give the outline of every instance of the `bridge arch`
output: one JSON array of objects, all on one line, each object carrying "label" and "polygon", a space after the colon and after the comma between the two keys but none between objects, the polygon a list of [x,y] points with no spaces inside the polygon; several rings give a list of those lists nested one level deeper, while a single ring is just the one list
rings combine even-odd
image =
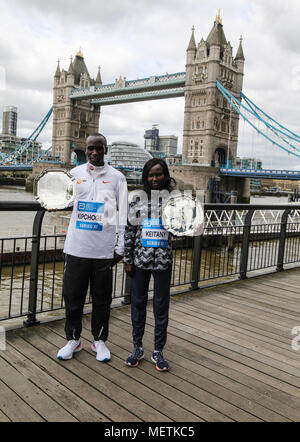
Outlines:
[{"label": "bridge arch", "polygon": [[227,148],[224,146],[219,146],[215,151],[212,160],[212,165],[216,167],[226,167],[227,163]]}]

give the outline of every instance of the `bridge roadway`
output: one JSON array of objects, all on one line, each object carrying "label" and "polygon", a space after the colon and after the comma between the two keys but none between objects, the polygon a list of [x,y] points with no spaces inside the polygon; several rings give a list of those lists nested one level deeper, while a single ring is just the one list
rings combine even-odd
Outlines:
[{"label": "bridge roadway", "polygon": [[180,72],[158,76],[153,76],[146,78],[129,81],[121,78],[114,83],[97,86],[91,86],[87,88],[74,88],[71,93],[70,98],[72,100],[90,99],[92,104],[96,104],[102,106],[116,104],[159,99],[168,98],[183,97],[185,84],[186,72]]},{"label": "bridge roadway", "polygon": [[[238,176],[248,178],[255,178],[259,179],[264,178],[272,179],[291,180],[300,180],[300,171],[290,170],[286,170],[248,169],[222,168],[220,168],[220,176]],[[31,171],[33,167],[32,164],[7,164],[1,165],[0,163],[0,171]],[[140,172],[143,170],[139,168],[133,168],[120,166],[116,169],[123,170],[130,172]],[[64,164],[57,161],[44,161],[44,163],[55,164],[59,165]]]},{"label": "bridge roadway", "polygon": [[[31,163],[22,163],[16,164],[13,163],[9,164],[0,164],[0,172],[3,171],[32,171],[33,167],[33,164]],[[64,164],[66,164],[59,161],[43,161],[43,163],[47,163],[52,165],[56,165],[58,166]]]},{"label": "bridge roadway", "polygon": [[0,352],[0,421],[56,421],[155,422],[250,421],[300,421],[300,350],[296,351],[291,348],[293,326],[300,326],[299,318],[300,308],[299,300],[300,268],[213,287],[174,297],[171,302],[168,341],[164,353],[170,364],[171,371],[167,373],[158,373],[150,359],[153,340],[153,311],[149,304],[145,340],[145,358],[137,368],[126,367],[123,362],[131,350],[130,306],[112,308],[109,344],[112,354],[112,360],[105,364],[97,362],[91,350],[90,317],[85,315],[82,337],[84,349],[68,362],[55,359],[58,348],[64,344],[64,321],[58,320],[28,329],[11,330],[7,332],[7,349]]},{"label": "bridge roadway", "polygon": [[226,168],[220,168],[220,176],[233,176],[238,177],[238,176],[247,178],[255,178],[259,179],[266,178],[270,179],[293,180],[300,180],[300,171],[292,170],[283,170],[261,169],[248,169]]}]

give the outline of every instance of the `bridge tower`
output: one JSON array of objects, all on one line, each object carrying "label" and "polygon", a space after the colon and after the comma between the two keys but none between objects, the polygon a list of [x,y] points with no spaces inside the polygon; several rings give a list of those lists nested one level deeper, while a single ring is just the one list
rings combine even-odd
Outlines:
[{"label": "bridge tower", "polygon": [[53,99],[53,119],[52,150],[53,156],[68,164],[70,163],[73,156],[76,155],[79,162],[85,162],[85,140],[88,135],[97,132],[99,127],[100,106],[91,104],[90,100],[82,100],[78,101],[69,99],[72,89],[85,88],[96,85],[102,85],[100,71],[100,67],[95,81],[91,78],[87,69],[82,52],[78,51],[73,62],[72,57],[68,71],[61,70],[59,62],[54,76]]},{"label": "bridge tower", "polygon": [[235,111],[231,110],[229,104],[216,87],[216,80],[220,81],[235,97],[239,98],[243,86],[244,64],[244,57],[241,37],[238,51],[233,59],[233,49],[229,41],[227,42],[219,12],[206,41],[202,38],[196,47],[194,27],[187,50],[186,64],[185,106],[182,157],[184,164],[200,164],[211,166],[227,165],[227,159],[231,160],[231,166],[235,165],[237,149],[239,116]]}]

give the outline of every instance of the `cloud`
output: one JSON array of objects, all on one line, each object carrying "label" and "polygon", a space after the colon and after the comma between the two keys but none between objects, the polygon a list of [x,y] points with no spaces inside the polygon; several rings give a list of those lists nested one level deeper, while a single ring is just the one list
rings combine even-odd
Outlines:
[{"label": "cloud", "polygon": [[[81,47],[91,76],[95,77],[100,66],[103,83],[111,83],[120,75],[133,79],[174,72],[185,71],[186,50],[193,25],[197,42],[207,37],[221,2],[214,0],[209,2],[169,0],[157,1],[105,0],[71,0],[42,2],[38,0],[12,0],[8,2],[0,0],[1,15],[0,66],[0,113],[5,104],[18,106],[19,121],[18,126],[19,134],[23,136],[29,135],[42,119],[52,104],[53,77],[59,58],[63,67],[67,69],[72,55]],[[221,13],[225,34],[236,52],[242,33],[245,58],[244,92],[265,111],[295,132],[299,132],[300,59],[298,45],[300,6],[299,1],[291,0],[286,4],[278,0],[227,0],[222,3]],[[145,130],[158,122],[161,135],[176,134],[182,146],[184,99],[174,99],[106,107],[101,108],[100,129],[107,134],[110,141],[125,139],[143,146]],[[239,153],[261,157],[268,168],[272,162],[287,167],[299,163],[285,154],[275,150],[268,153],[259,141],[250,149],[241,139]],[[51,145],[51,121],[39,139],[46,144]],[[1,87],[5,75],[5,88]]]}]

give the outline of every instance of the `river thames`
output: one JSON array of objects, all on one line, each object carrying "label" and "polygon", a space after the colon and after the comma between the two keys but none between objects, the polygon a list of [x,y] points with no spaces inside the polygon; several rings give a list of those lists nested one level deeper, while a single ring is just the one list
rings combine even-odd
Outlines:
[{"label": "river thames", "polygon": [[[0,238],[20,236],[30,236],[32,232],[32,228],[35,212],[4,212],[1,214],[0,233]],[[46,213],[43,221],[42,234],[58,234],[65,233],[67,228],[67,213],[64,212]],[[21,187],[12,187],[0,186],[0,201],[34,201],[34,197],[32,193],[26,191]],[[283,204],[288,203],[288,197],[284,196],[280,197],[272,196],[251,196],[251,203],[256,204]]]},{"label": "river thames", "polygon": [[[0,226],[0,238],[31,236],[32,232],[33,221],[35,216],[35,212],[15,212],[2,212]],[[65,233],[67,228],[67,221],[66,216],[69,214],[65,212],[53,212],[51,213],[47,212],[44,217],[42,228],[42,234],[58,234]],[[25,189],[21,187],[9,186],[0,186],[0,201],[35,201],[34,197],[32,193],[25,191]]]}]

